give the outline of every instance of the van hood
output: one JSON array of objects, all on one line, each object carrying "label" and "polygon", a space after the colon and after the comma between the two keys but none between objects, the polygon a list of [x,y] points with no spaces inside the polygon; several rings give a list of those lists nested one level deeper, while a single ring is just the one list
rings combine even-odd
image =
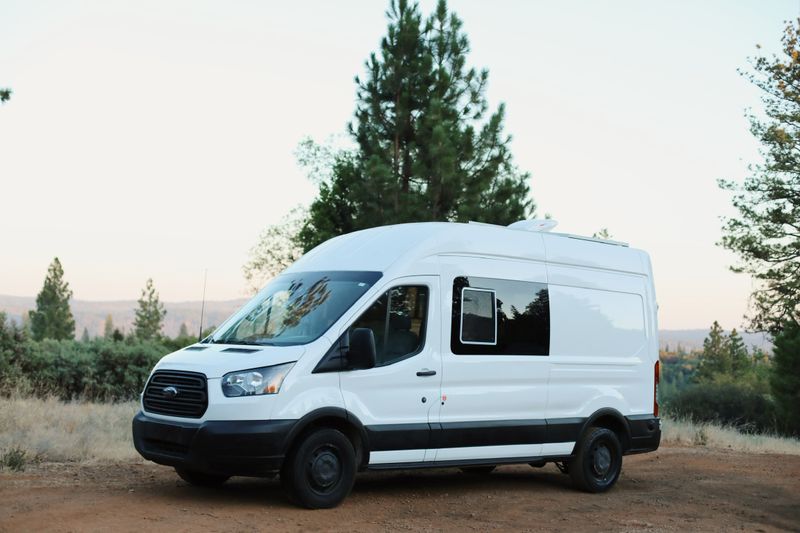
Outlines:
[{"label": "van hood", "polygon": [[167,355],[161,359],[154,370],[183,370],[203,373],[209,378],[219,378],[230,372],[275,365],[296,361],[305,353],[305,346],[252,346],[220,344],[196,344]]}]

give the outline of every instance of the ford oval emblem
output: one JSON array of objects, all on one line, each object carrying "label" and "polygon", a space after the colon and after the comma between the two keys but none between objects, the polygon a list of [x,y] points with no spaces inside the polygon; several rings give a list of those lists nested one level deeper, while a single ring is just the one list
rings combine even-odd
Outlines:
[{"label": "ford oval emblem", "polygon": [[178,390],[173,386],[168,386],[162,389],[162,391],[164,397],[169,398],[175,398],[178,394]]}]

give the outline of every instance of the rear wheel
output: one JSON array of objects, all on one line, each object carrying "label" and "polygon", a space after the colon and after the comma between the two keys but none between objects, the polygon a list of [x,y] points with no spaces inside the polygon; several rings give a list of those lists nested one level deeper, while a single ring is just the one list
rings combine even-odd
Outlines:
[{"label": "rear wheel", "polygon": [[488,465],[484,466],[475,466],[465,467],[459,468],[463,473],[473,475],[487,475],[494,471],[496,467],[495,465]]},{"label": "rear wheel", "polygon": [[175,470],[179,477],[188,483],[195,486],[210,487],[216,487],[221,485],[230,478],[229,476],[209,474],[188,469],[176,467]]},{"label": "rear wheel", "polygon": [[351,443],[345,435],[334,429],[320,429],[308,435],[287,459],[281,472],[281,479],[291,500],[308,508],[330,508],[339,504],[349,493],[354,483],[356,467],[355,452]]},{"label": "rear wheel", "polygon": [[622,451],[620,441],[614,432],[606,428],[593,427],[589,429],[581,439],[576,456],[569,464],[569,473],[575,485],[582,490],[595,493],[606,491],[615,484],[621,472],[622,458]]}]

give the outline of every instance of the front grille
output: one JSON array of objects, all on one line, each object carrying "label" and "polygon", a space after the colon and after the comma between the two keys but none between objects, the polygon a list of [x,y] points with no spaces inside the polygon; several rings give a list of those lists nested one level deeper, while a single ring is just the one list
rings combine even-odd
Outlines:
[{"label": "front grille", "polygon": [[[207,407],[207,384],[206,377],[202,374],[193,372],[164,370],[155,372],[145,388],[143,399],[144,410],[149,412],[179,417],[198,418],[203,415]],[[171,396],[163,391],[170,387],[174,387],[178,394]]]}]

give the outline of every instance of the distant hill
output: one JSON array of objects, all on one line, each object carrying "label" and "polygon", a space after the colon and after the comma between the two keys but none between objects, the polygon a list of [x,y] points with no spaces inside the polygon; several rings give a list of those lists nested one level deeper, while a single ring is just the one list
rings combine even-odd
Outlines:
[{"label": "distant hill", "polygon": [[[709,333],[709,329],[690,329],[686,330],[659,330],[659,342],[660,348],[664,349],[668,346],[670,350],[675,350],[679,345],[683,348],[689,351],[696,349],[702,349],[704,340]],[[756,346],[766,351],[772,351],[772,344],[770,338],[767,334],[759,333],[749,333],[738,331],[749,350],[752,346]]]},{"label": "distant hill", "polygon": [[[106,316],[110,314],[115,326],[126,332],[131,332],[134,318],[134,311],[137,306],[136,300],[124,301],[95,301],[71,300],[71,307],[76,323],[76,338],[80,337],[85,326],[91,336],[101,336],[103,332]],[[167,313],[165,320],[165,335],[173,337],[178,334],[181,324],[186,323],[189,333],[196,334],[199,330],[201,301],[190,301],[188,302],[163,302]],[[220,324],[245,303],[247,299],[224,301],[206,301],[204,315],[204,328]],[[9,317],[19,323],[23,315],[35,307],[35,298],[0,295],[0,311],[5,311]]]},{"label": "distant hill", "polygon": [[[131,331],[137,302],[133,300],[121,301],[95,301],[73,300],[71,306],[76,322],[76,338],[80,337],[85,326],[92,337],[102,335],[106,316],[111,313],[115,327],[120,328],[127,332]],[[167,313],[165,320],[165,334],[171,337],[177,336],[181,324],[185,323],[190,333],[198,333],[201,304],[198,300],[188,302],[164,302]],[[660,330],[659,335],[660,348],[668,347],[673,350],[679,345],[687,350],[701,349],[709,329],[688,329],[684,330]],[[224,301],[206,301],[204,326],[208,327],[220,324],[247,301],[247,298]],[[0,295],[0,311],[4,311],[14,320],[20,323],[22,315],[35,307],[35,298]],[[760,334],[741,333],[747,347],[755,345],[770,352],[772,346],[768,336]]]}]

